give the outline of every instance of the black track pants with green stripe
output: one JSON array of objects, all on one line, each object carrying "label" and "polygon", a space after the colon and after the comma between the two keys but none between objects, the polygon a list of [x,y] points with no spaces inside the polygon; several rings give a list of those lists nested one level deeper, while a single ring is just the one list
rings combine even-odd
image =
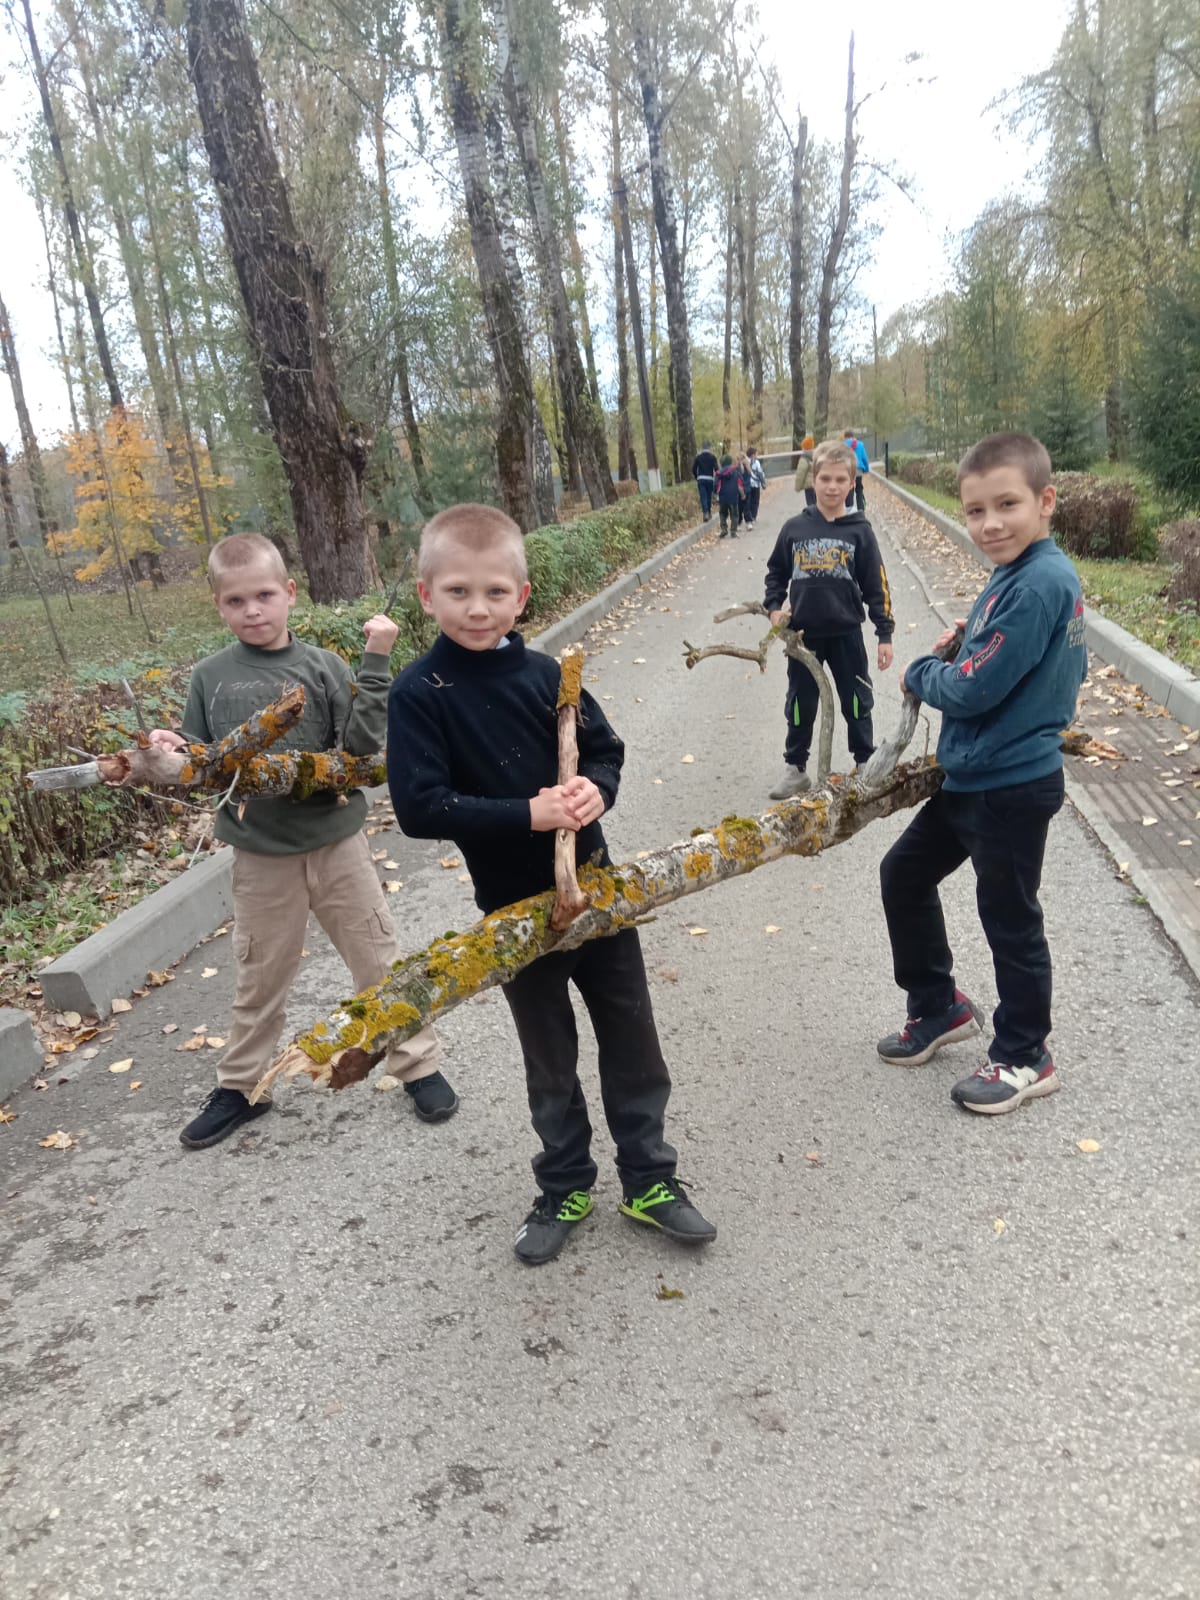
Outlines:
[{"label": "black track pants with green stripe", "polygon": [[[868,672],[868,658],[862,630],[830,636],[805,636],[806,645],[828,669],[847,725],[849,754],[855,763],[860,764],[872,754],[874,747],[872,724],[873,692]],[[802,769],[807,765],[819,703],[819,693],[811,674],[802,663],[788,658],[787,728],[784,760]]]}]

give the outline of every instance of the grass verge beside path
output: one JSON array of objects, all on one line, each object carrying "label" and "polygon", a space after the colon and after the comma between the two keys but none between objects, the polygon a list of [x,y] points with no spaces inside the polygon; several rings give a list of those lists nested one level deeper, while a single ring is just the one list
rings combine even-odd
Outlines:
[{"label": "grass verge beside path", "polygon": [[[1200,613],[1171,605],[1164,595],[1173,575],[1170,563],[1072,558],[1080,577],[1087,605],[1165,655],[1200,674]],[[901,484],[902,489],[928,504],[961,522],[961,505],[957,499],[930,488]]]}]

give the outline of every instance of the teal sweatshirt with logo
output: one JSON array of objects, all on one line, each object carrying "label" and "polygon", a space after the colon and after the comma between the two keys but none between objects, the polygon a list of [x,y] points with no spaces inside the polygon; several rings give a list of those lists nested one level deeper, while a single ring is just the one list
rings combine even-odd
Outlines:
[{"label": "teal sweatshirt with logo", "polygon": [[919,700],[940,710],[943,717],[937,752],[947,791],[978,791],[1011,786],[1051,774],[1063,766],[1059,735],[1074,717],[1079,689],[1087,672],[1084,607],[1079,581],[1073,565],[1050,538],[1033,542],[1015,561],[997,567],[968,615],[964,642],[954,663],[945,663],[931,655],[918,658],[905,669],[905,684]]}]

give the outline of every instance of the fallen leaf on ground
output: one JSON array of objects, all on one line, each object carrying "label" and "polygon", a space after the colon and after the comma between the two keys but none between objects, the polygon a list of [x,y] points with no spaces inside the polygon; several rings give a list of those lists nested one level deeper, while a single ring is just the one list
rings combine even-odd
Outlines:
[{"label": "fallen leaf on ground", "polygon": [[8,1105],[4,1105],[0,1107],[0,1125],[11,1123],[16,1120],[18,1114],[10,1111]]},{"label": "fallen leaf on ground", "polygon": [[140,1080],[130,1081],[128,1088],[132,1091],[140,1090],[144,1083]]},{"label": "fallen leaf on ground", "polygon": [[694,755],[690,754],[685,754],[681,759],[681,764],[690,764],[694,763],[695,759]]},{"label": "fallen leaf on ground", "polygon": [[208,1048],[215,1049],[219,1049],[224,1048],[226,1042],[225,1038],[216,1036],[208,1036],[205,1041]]},{"label": "fallen leaf on ground", "polygon": [[674,983],[678,981],[678,969],[672,968],[658,969],[658,976],[665,981]]},{"label": "fallen leaf on ground", "polygon": [[804,1159],[812,1165],[820,1165],[822,1159],[820,1153],[816,1151],[805,1152]]},{"label": "fallen leaf on ground", "polygon": [[99,1049],[95,1047],[84,1049],[81,1053],[81,1058],[87,1060],[94,1059],[99,1053]]},{"label": "fallen leaf on ground", "polygon": [[134,1063],[133,1058],[127,1058],[111,1064],[108,1069],[112,1073],[123,1073],[129,1071],[132,1067]]},{"label": "fallen leaf on ground", "polygon": [[633,658],[633,664],[646,664],[646,658]]},{"label": "fallen leaf on ground", "polygon": [[663,780],[657,777],[652,780],[653,784],[658,785],[662,785]]},{"label": "fallen leaf on ground", "polygon": [[1101,1148],[1100,1143],[1094,1139],[1087,1138],[1076,1141],[1077,1147],[1083,1154],[1093,1154],[1098,1152]]},{"label": "fallen leaf on ground", "polygon": [[205,1041],[203,1034],[196,1034],[176,1047],[178,1052],[201,1050],[204,1047]]},{"label": "fallen leaf on ground", "polygon": [[170,1023],[171,1024],[164,1025],[161,1030],[164,1035],[168,1035],[172,1034],[178,1030],[178,1024]]},{"label": "fallen leaf on ground", "polygon": [[704,935],[709,931],[703,927],[696,926],[688,928],[688,933],[693,936]]},{"label": "fallen leaf on ground", "polygon": [[779,926],[771,924],[765,925],[764,932],[767,934],[773,934],[781,931]]},{"label": "fallen leaf on ground", "polygon": [[656,1298],[665,1301],[685,1298],[685,1292],[679,1289],[669,1287],[665,1283],[659,1285],[656,1291]]},{"label": "fallen leaf on ground", "polygon": [[1002,1234],[1006,1229],[1006,1223],[1003,1219],[997,1218],[993,1224],[993,1229],[996,1234]]},{"label": "fallen leaf on ground", "polygon": [[460,867],[462,864],[461,858],[457,856],[448,856],[439,858],[439,865],[444,869],[450,870]]},{"label": "fallen leaf on ground", "polygon": [[1122,876],[1127,875],[1130,864],[1127,860],[1127,862],[1117,864],[1118,873]]},{"label": "fallen leaf on ground", "polygon": [[374,861],[382,861],[387,855],[389,853],[385,850],[380,850],[371,852],[371,859]]},{"label": "fallen leaf on ground", "polygon": [[160,971],[151,970],[146,973],[146,984],[151,987],[161,987],[174,980],[175,974],[165,969]]},{"label": "fallen leaf on ground", "polygon": [[1143,828],[1157,825],[1159,819],[1153,816],[1145,816],[1141,819]]},{"label": "fallen leaf on ground", "polygon": [[389,1074],[385,1074],[375,1081],[374,1087],[377,1092],[386,1093],[394,1090],[399,1087],[401,1080]]},{"label": "fallen leaf on ground", "polygon": [[39,1142],[39,1147],[65,1150],[77,1146],[77,1141],[71,1134],[59,1130]]},{"label": "fallen leaf on ground", "polygon": [[399,870],[399,863],[390,859],[386,859],[383,864],[386,870]]},{"label": "fallen leaf on ground", "polygon": [[389,893],[397,893],[403,888],[403,884],[401,880],[385,880],[383,883],[384,890]]},{"label": "fallen leaf on ground", "polygon": [[53,1041],[50,1047],[51,1054],[72,1053],[76,1048],[76,1044],[71,1041]]},{"label": "fallen leaf on ground", "polygon": [[126,1013],[132,1011],[132,1003],[127,999],[118,997],[111,1002],[111,1011],[115,1013]]},{"label": "fallen leaf on ground", "polygon": [[76,1011],[68,1011],[60,1013],[57,1020],[62,1027],[73,1029],[79,1027],[82,1021],[81,1014]]},{"label": "fallen leaf on ground", "polygon": [[218,974],[218,969],[214,967],[207,967],[202,970],[201,976],[203,979],[207,979]]}]

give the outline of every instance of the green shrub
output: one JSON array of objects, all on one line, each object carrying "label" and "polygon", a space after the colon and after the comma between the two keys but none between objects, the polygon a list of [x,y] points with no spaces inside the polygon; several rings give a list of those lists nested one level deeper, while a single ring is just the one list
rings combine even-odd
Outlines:
[{"label": "green shrub", "polygon": [[1050,526],[1064,549],[1073,555],[1088,558],[1131,558],[1139,554],[1139,532],[1137,522],[1137,496],[1133,484],[1086,473],[1060,473],[1054,479],[1058,497]]}]

